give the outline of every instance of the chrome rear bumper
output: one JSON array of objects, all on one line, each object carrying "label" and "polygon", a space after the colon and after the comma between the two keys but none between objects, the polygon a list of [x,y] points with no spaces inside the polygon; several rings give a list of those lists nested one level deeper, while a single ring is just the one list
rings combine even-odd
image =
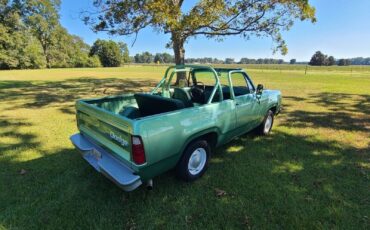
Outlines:
[{"label": "chrome rear bumper", "polygon": [[99,146],[95,144],[86,137],[79,133],[76,133],[70,137],[70,139],[76,148],[81,151],[83,158],[92,166],[99,172],[103,174],[114,182],[121,187],[124,191],[131,191],[139,187],[142,183],[140,176],[134,174],[134,172],[127,166],[118,160],[105,150]]}]

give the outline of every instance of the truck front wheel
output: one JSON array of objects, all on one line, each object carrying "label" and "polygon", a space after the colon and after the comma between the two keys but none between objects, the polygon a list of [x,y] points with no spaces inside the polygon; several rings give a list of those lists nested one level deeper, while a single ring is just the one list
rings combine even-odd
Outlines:
[{"label": "truck front wheel", "polygon": [[272,128],[274,120],[274,113],[270,110],[269,110],[266,115],[262,123],[258,126],[256,130],[258,134],[263,135],[268,135],[270,132]]},{"label": "truck front wheel", "polygon": [[179,162],[176,169],[177,176],[185,181],[189,181],[188,182],[196,180],[204,174],[208,166],[209,159],[211,154],[211,149],[207,141],[203,140],[197,140],[190,143],[185,150],[180,161]]}]

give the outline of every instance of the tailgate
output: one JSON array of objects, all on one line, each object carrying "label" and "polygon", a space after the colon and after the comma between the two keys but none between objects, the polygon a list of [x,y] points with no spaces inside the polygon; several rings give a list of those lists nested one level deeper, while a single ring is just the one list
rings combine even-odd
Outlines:
[{"label": "tailgate", "polygon": [[131,148],[132,120],[124,117],[120,116],[91,104],[89,104],[83,101],[79,101],[76,103],[77,117],[77,121],[78,127],[81,133],[88,136],[99,145],[103,148],[107,150],[120,159],[131,163]]}]

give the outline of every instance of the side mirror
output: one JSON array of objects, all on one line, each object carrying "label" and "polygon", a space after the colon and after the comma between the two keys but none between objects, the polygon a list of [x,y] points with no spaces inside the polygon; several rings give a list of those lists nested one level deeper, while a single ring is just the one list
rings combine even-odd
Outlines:
[{"label": "side mirror", "polygon": [[262,94],[263,91],[263,87],[264,88],[262,84],[259,84],[257,85],[256,94]]}]

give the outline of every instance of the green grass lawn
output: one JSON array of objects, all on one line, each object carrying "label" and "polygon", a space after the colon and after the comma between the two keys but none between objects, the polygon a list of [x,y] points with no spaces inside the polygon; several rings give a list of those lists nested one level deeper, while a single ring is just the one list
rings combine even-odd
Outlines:
[{"label": "green grass lawn", "polygon": [[279,228],[298,229],[302,228],[317,229],[370,229],[370,149],[370,71],[350,71],[346,69],[314,70],[305,75],[303,69],[272,70],[250,69],[249,73],[255,83],[263,83],[266,88],[282,90],[284,110],[277,118],[271,135],[267,137],[243,136],[218,149],[212,159],[209,170],[201,179],[193,183],[185,183],[176,179],[172,171],[154,179],[154,191],[148,191],[142,187],[131,193],[124,192],[104,177],[93,170],[80,156],[69,141],[69,136],[77,131],[74,113],[74,101],[80,98],[97,97],[114,94],[149,90],[161,77],[166,67],[141,66],[130,66],[121,68],[0,71],[0,229],[200,229]]}]

